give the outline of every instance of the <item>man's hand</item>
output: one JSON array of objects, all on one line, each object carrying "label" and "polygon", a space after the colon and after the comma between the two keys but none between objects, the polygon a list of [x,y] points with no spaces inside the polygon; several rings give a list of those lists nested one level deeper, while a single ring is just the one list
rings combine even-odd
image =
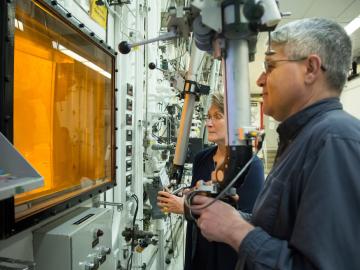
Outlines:
[{"label": "man's hand", "polygon": [[158,203],[157,204],[161,209],[164,212],[168,212],[178,214],[184,214],[184,199],[185,198],[174,195],[167,191],[159,191],[158,194],[157,199]]},{"label": "man's hand", "polygon": [[[197,222],[198,227],[199,227],[204,237],[211,241],[223,242],[229,244],[237,251],[242,241],[245,237],[254,227],[245,221],[236,210],[235,208],[221,201],[216,201],[216,202],[202,210],[192,210],[192,212],[200,216]],[[215,199],[199,195],[194,197],[192,206],[197,207],[203,206]]]}]

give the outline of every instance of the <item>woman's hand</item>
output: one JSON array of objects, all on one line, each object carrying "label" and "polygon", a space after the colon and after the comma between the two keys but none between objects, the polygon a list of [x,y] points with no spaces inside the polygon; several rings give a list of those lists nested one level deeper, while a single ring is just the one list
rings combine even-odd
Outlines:
[{"label": "woman's hand", "polygon": [[164,212],[168,212],[178,214],[184,214],[184,197],[179,197],[170,193],[171,192],[165,191],[159,191],[158,194],[157,199],[158,203],[157,204],[161,209]]}]

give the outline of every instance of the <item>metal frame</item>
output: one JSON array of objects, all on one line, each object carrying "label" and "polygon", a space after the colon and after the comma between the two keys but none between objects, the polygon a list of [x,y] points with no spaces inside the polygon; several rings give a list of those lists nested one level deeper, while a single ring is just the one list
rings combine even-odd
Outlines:
[{"label": "metal frame", "polygon": [[[14,20],[10,20],[12,14],[8,14],[11,9],[11,4],[6,1],[0,1],[0,54],[5,57],[1,57],[0,66],[0,132],[3,133],[11,142],[13,139],[13,121],[11,121],[13,113],[13,107],[12,103],[13,97],[13,53],[14,37],[11,30],[14,26],[13,24]],[[0,222],[0,239],[1,239],[11,236],[11,231],[14,226],[15,218],[14,197],[6,199],[0,201],[0,220],[5,222]],[[12,59],[12,61],[7,61],[8,59]],[[8,54],[9,58],[6,58]]]},{"label": "metal frame", "polygon": [[[117,70],[115,67],[117,53],[93,32],[54,0],[32,0],[36,3],[44,7],[55,16],[59,18],[85,37],[92,43],[99,47],[112,56],[113,69],[112,74],[113,79],[111,97],[112,101],[111,108],[111,113],[112,121],[111,128],[112,132],[111,137],[111,145],[112,167],[111,174],[112,182],[103,184],[95,188],[68,199],[63,202],[19,220],[15,220],[15,210],[14,197],[0,201],[0,239],[5,239],[30,227],[48,218],[79,204],[100,194],[112,188],[116,185],[116,166],[115,143],[115,74]],[[1,57],[0,68],[0,131],[7,137],[9,141],[13,142],[13,99],[14,55],[14,34],[15,4],[11,1],[0,1],[0,54],[6,57]]]},{"label": "metal frame", "polygon": [[109,45],[103,40],[99,37],[89,28],[83,23],[75,17],[61,5],[55,0],[32,0],[37,3],[43,6],[48,10],[61,19],[66,23],[71,26],[76,30],[83,33],[91,41],[113,56],[117,56],[117,52]]},{"label": "metal frame", "polygon": [[13,62],[14,54],[14,22],[15,12],[13,4],[9,3],[11,1],[1,1],[0,6],[0,25],[1,29],[0,34],[0,53],[5,57],[1,57],[0,80],[0,130],[7,138],[11,142],[13,142],[13,123],[12,119],[13,115],[13,80],[14,72],[13,74],[14,66]]}]

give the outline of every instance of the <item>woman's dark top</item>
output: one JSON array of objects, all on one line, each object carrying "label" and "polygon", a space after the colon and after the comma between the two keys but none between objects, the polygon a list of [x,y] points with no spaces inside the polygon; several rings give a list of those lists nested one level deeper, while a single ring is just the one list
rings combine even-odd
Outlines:
[{"label": "woman's dark top", "polygon": [[[194,222],[188,222],[186,239],[185,260],[185,270],[221,270],[234,269],[238,258],[237,253],[232,247],[226,244],[218,242],[210,242],[202,236],[201,232]],[[238,202],[238,209],[244,212],[251,213],[256,198],[263,186],[264,180],[264,173],[262,161],[256,157],[250,166],[248,172],[242,185],[237,188],[237,193],[240,198]],[[211,173],[216,168],[212,157],[216,154],[217,145],[204,150],[196,155],[193,164],[193,173],[191,186],[194,186],[198,180],[202,180],[207,181],[211,179]]]}]

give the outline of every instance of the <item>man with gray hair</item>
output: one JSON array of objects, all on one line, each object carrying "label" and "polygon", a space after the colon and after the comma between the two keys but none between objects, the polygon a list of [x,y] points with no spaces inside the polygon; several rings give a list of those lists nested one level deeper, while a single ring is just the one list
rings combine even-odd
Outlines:
[{"label": "man with gray hair", "polygon": [[[259,77],[257,83],[263,90],[264,112],[281,122],[277,130],[280,138],[278,151],[274,165],[255,204],[252,216],[247,218],[225,203],[218,201],[205,209],[194,211],[200,216],[197,222],[204,236],[210,240],[224,242],[232,246],[239,254],[238,269],[314,269],[339,270],[360,269],[360,258],[358,248],[360,241],[360,121],[343,111],[339,98],[347,77],[347,72],[351,63],[351,40],[341,26],[327,19],[313,18],[292,22],[279,28],[272,33],[271,49],[265,56],[265,70]],[[200,206],[207,204],[212,198],[196,196],[193,203]]]}]

